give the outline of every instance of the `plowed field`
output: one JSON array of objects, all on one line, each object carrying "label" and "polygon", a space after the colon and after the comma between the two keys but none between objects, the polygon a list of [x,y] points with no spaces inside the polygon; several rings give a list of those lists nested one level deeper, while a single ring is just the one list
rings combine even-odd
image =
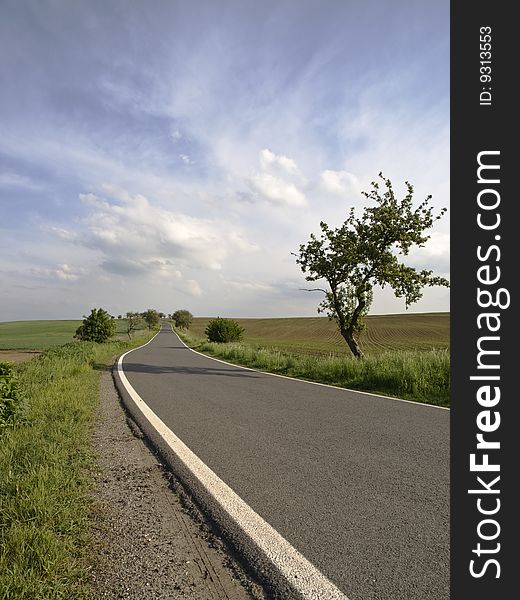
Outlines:
[{"label": "plowed field", "polygon": [[[244,337],[245,342],[261,346],[275,347],[294,352],[321,355],[350,353],[334,322],[325,317],[304,317],[298,318],[236,319],[245,330]],[[422,313],[420,314],[374,315],[366,318],[366,329],[359,338],[363,350],[368,353],[378,353],[394,350],[411,350],[428,351],[434,349],[449,349],[450,313]],[[210,318],[194,318],[190,331],[197,336],[204,337],[204,330]]]}]

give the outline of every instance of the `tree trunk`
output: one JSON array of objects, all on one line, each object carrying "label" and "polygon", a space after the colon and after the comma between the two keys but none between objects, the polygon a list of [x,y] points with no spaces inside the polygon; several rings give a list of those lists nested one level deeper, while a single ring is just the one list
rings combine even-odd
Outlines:
[{"label": "tree trunk", "polygon": [[354,356],[358,359],[361,359],[365,356],[361,350],[357,341],[354,337],[352,331],[346,330],[342,330],[341,333],[349,347]]},{"label": "tree trunk", "polygon": [[363,297],[364,296],[358,297],[358,304],[353,313],[348,325],[344,315],[341,303],[339,300],[337,292],[337,286],[332,281],[328,281],[330,285],[334,308],[341,335],[345,340],[353,354],[358,359],[362,359],[364,355],[359,346],[357,340],[353,337],[354,327],[357,323],[362,312],[366,305],[366,303]]}]

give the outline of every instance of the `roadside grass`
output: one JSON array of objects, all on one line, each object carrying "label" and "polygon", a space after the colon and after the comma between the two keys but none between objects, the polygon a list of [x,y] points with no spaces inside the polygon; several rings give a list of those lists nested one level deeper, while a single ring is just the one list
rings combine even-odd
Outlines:
[{"label": "roadside grass", "polygon": [[[0,322],[0,350],[44,350],[73,341],[74,332],[82,322],[81,320],[36,320],[32,321]],[[115,339],[128,339],[126,332],[126,319],[115,319],[117,327]],[[138,335],[146,331],[143,324],[143,329],[137,330],[133,335]]]},{"label": "roadside grass", "polygon": [[74,342],[47,350],[35,359],[15,367],[22,395],[28,399],[29,406],[25,421],[0,431],[0,600],[32,599],[61,600],[89,598],[83,554],[87,537],[90,505],[89,494],[93,458],[91,454],[89,437],[98,400],[100,368],[108,364],[113,356],[143,343],[151,336],[142,336],[129,342],[116,341],[103,344],[88,342]]},{"label": "roadside grass", "polygon": [[231,362],[265,371],[317,382],[447,407],[450,405],[450,359],[448,350],[415,351],[407,350],[389,351],[366,356],[362,361],[346,356],[338,356],[331,354],[327,356],[291,353],[276,347],[260,347],[244,343],[215,344],[182,330],[177,332],[187,345],[202,353]]}]

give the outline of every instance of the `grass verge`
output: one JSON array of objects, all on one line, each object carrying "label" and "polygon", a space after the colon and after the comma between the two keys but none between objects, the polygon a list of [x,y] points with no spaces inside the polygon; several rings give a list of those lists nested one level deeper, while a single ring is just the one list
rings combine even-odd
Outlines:
[{"label": "grass verge", "polygon": [[200,338],[181,331],[176,331],[186,344],[199,352],[234,363],[270,372],[322,383],[447,407],[450,405],[450,363],[449,352],[445,350],[419,351],[403,351],[386,352],[367,357],[361,361],[352,358],[332,355],[328,357],[284,352],[278,348],[258,347],[243,343],[234,343],[220,344],[208,342]]},{"label": "grass verge", "polygon": [[27,420],[0,431],[0,600],[35,599],[56,600],[89,598],[82,553],[88,530],[90,475],[93,459],[90,450],[89,437],[98,400],[99,379],[101,366],[107,365],[112,357],[147,340],[147,335],[128,342],[112,342],[104,344],[77,342],[50,349],[34,359],[16,367],[22,394],[29,400]]}]

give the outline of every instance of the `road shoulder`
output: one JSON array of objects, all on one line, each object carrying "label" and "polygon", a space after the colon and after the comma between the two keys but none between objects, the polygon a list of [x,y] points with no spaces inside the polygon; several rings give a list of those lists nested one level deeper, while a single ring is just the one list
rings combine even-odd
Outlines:
[{"label": "road shoulder", "polygon": [[196,600],[216,599],[245,600],[264,598],[263,592],[246,574],[240,566],[227,552],[221,541],[213,534],[180,485],[145,444],[138,429],[127,417],[120,403],[110,373],[102,373],[100,387],[100,403],[92,443],[98,464],[93,493],[94,500],[91,556],[89,558],[92,587],[96,598],[126,598],[130,599],[179,597]]}]

